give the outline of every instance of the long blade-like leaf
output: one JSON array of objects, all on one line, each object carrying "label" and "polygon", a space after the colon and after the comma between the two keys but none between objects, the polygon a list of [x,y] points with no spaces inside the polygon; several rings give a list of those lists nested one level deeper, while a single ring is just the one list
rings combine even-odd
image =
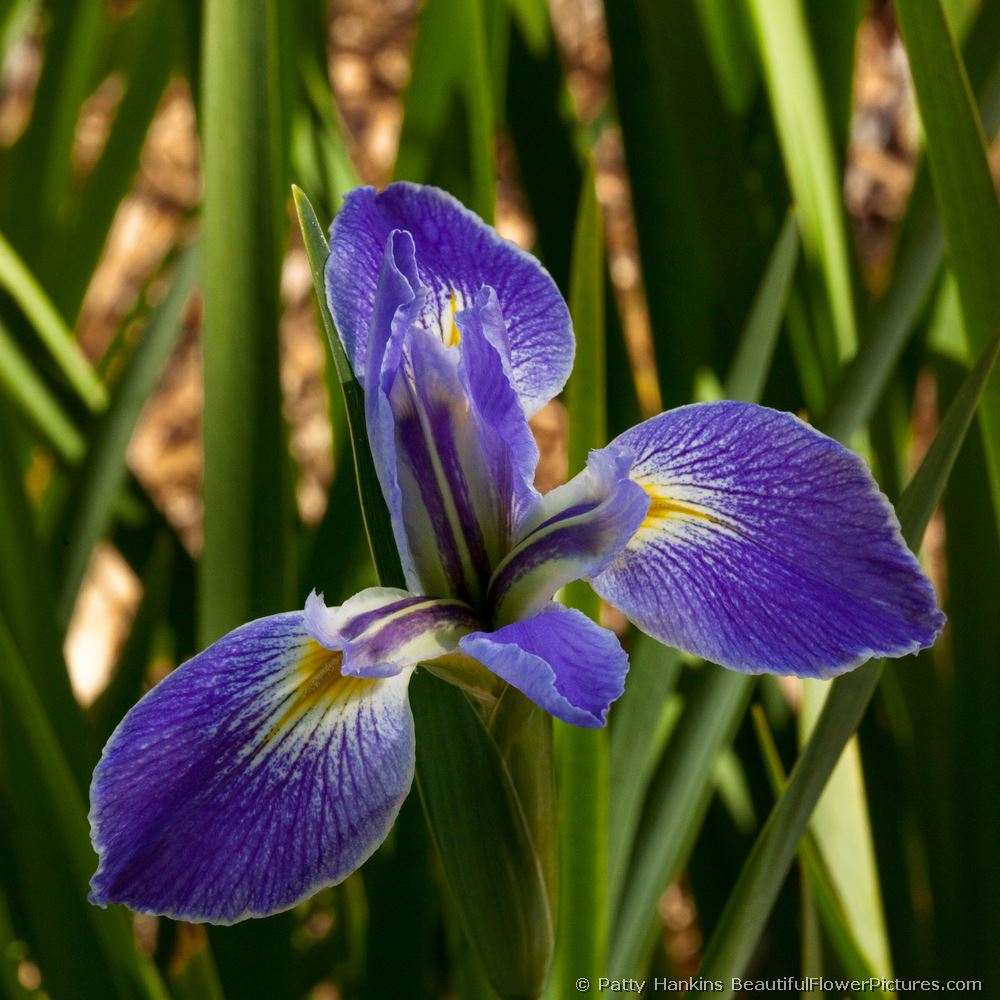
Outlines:
[{"label": "long blade-like leaf", "polygon": [[493,217],[495,194],[495,174],[493,162],[493,100],[490,83],[484,0],[437,0],[424,6],[420,20],[409,86],[406,93],[402,134],[394,173],[395,179],[440,184],[488,221]]},{"label": "long blade-like leaf", "polygon": [[[285,147],[280,109],[283,77],[277,0],[210,0],[205,4],[202,46],[202,122],[204,173],[203,254],[203,336],[204,407],[203,546],[199,570],[199,635],[205,645],[247,620],[291,608],[298,597],[292,537],[296,524],[278,368],[279,276],[286,225]],[[235,994],[281,994],[292,962],[290,915],[284,914],[227,928],[213,928],[209,935],[224,989]]]},{"label": "long blade-like leaf", "polygon": [[751,0],[750,9],[755,23],[762,61],[789,181],[797,203],[805,253],[818,264],[824,278],[839,357],[850,357],[856,346],[856,330],[847,237],[841,204],[839,175],[828,112],[806,20],[803,13],[802,0]]},{"label": "long blade-like leaf", "polygon": [[[881,676],[882,661],[873,661],[835,682],[815,727],[791,773],[787,788],[774,807],[747,860],[706,949],[701,975],[729,983],[731,977],[741,975],[759,938],[817,802],[845,746],[857,728]],[[925,458],[897,507],[904,536],[911,546],[918,543],[943,490],[1000,349],[1000,340],[994,340],[984,351],[951,406]]]},{"label": "long blade-like leaf", "polygon": [[179,264],[169,292],[155,312],[113,390],[111,402],[90,437],[88,454],[75,490],[71,525],[66,533],[67,546],[60,579],[60,590],[56,610],[57,617],[64,625],[68,621],[93,548],[109,524],[114,500],[126,477],[126,452],[132,432],[177,339],[185,309],[199,274],[200,261],[196,248],[191,248]]},{"label": "long blade-like leaf", "polygon": [[4,821],[17,855],[17,868],[24,881],[21,894],[30,900],[32,936],[49,991],[53,996],[163,998],[168,996],[153,967],[134,947],[128,919],[121,910],[92,907],[86,900],[87,884],[97,862],[90,845],[82,800],[43,708],[28,677],[25,662],[4,620],[0,617],[0,743],[3,785],[8,801]]},{"label": "long blade-like leaf", "polygon": [[799,234],[797,221],[793,212],[789,212],[779,233],[731,363],[726,380],[726,391],[728,398],[754,402],[761,398],[776,344],[799,252]]},{"label": "long blade-like leaf", "polygon": [[[751,696],[754,679],[713,667],[687,708],[652,780],[644,820],[635,844],[627,877],[621,874],[626,846],[618,844],[615,862],[612,903],[615,908],[609,962],[610,976],[630,976],[641,964],[653,940],[653,921],[657,900],[664,885],[678,873],[710,799],[713,786],[710,777],[720,750],[731,742]],[[778,335],[797,256],[797,231],[794,217],[790,215],[777,241],[740,340],[738,359],[730,369],[726,390],[735,397],[753,401],[763,387],[766,370],[761,364],[761,357],[769,359]]]},{"label": "long blade-like leaf", "polygon": [[[875,969],[867,962],[861,946],[845,913],[841,900],[826,868],[813,835],[807,831],[799,845],[799,853],[810,881],[814,899],[831,941],[850,977],[860,980],[876,979]],[[754,725],[764,758],[769,780],[776,795],[781,795],[787,784],[787,779],[763,710],[759,705],[754,705],[752,712]]]},{"label": "long blade-like leaf", "polygon": [[79,350],[71,332],[32,273],[4,237],[0,234],[0,284],[18,304],[67,380],[87,406],[93,411],[102,410],[108,400],[103,385]]},{"label": "long blade-like leaf", "polygon": [[11,399],[61,458],[69,462],[78,462],[87,447],[84,439],[18,346],[4,323],[0,319],[0,384]]},{"label": "long blade-like leaf", "polygon": [[[608,734],[561,724],[557,726],[557,761],[560,783],[560,904],[555,973],[552,980],[556,996],[567,997],[577,992],[572,985],[579,975],[594,980],[603,974],[606,958],[608,916],[606,902],[608,847]],[[584,466],[588,451],[606,442],[606,415],[603,235],[593,165],[590,161],[583,180],[573,247],[569,303],[576,339],[574,370],[567,388],[569,423],[569,464],[571,475]],[[578,581],[566,588],[565,601],[597,620],[601,601],[585,583]]]},{"label": "long blade-like leaf", "polygon": [[[902,0],[896,9],[909,56],[917,100],[923,122],[931,171],[963,312],[965,331],[973,354],[979,355],[1000,330],[1000,204],[989,167],[985,137],[965,69],[939,0]],[[994,382],[985,388],[981,411],[995,501],[1000,511],[1000,384]]]}]

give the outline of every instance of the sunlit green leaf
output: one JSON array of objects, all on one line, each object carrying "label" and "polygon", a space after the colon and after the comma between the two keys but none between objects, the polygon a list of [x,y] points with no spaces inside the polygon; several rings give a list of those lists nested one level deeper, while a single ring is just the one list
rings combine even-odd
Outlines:
[{"label": "sunlit green leaf", "polygon": [[790,185],[796,201],[805,255],[819,267],[825,281],[839,358],[849,357],[855,350],[857,339],[846,230],[841,203],[840,176],[833,144],[830,119],[801,0],[750,0],[750,8],[757,33],[759,48]]},{"label": "sunlit green leaf", "polygon": [[[199,569],[199,636],[204,645],[254,617],[289,610],[298,598],[292,539],[296,523],[278,369],[279,282],[281,255],[287,233],[284,131],[280,113],[282,88],[278,7],[275,0],[208,0],[204,8],[201,120],[204,179],[204,204],[202,237],[204,321],[202,327],[204,390],[203,546]],[[230,928],[213,928],[209,936],[224,989],[235,994],[281,994],[291,966],[291,917],[285,913],[262,921],[249,921]]]},{"label": "sunlit green leaf", "polygon": [[495,177],[493,158],[493,105],[483,0],[435,0],[422,8],[411,74],[405,100],[403,128],[394,173],[396,179],[438,184],[448,189],[488,222],[494,217]]},{"label": "sunlit green leaf", "polygon": [[[872,661],[834,682],[830,694],[809,739],[792,770],[786,790],[775,805],[742,870],[722,916],[708,943],[701,972],[704,976],[726,980],[743,973],[776,898],[816,804],[846,744],[856,730],[877,685],[883,661]],[[901,500],[897,510],[905,539],[911,546],[918,543],[943,490],[997,356],[1000,340],[995,340],[988,346],[951,405],[931,446]]]},{"label": "sunlit green leaf", "polygon": [[64,624],[68,621],[93,548],[110,522],[114,502],[126,476],[126,451],[134,428],[179,335],[184,312],[199,274],[200,261],[196,249],[191,248],[179,264],[167,296],[155,311],[113,389],[110,404],[91,433],[88,443],[88,453],[74,490],[74,499],[69,512],[70,524],[66,531],[66,550],[62,568],[56,615]]},{"label": "sunlit green leaf", "polygon": [[0,319],[0,383],[11,399],[38,431],[46,442],[51,445],[61,458],[71,463],[78,461],[82,457],[86,447],[84,439],[17,345],[4,323]]},{"label": "sunlit green leaf", "polygon": [[[849,975],[857,980],[869,980],[877,977],[892,978],[886,973],[875,969],[867,962],[861,945],[854,935],[837,890],[825,867],[813,833],[807,832],[800,842],[799,853],[810,881],[815,901],[834,946]],[[775,795],[782,794],[788,781],[763,712],[759,706],[754,706],[753,717],[754,724]]]},{"label": "sunlit green leaf", "polygon": [[[927,144],[927,151],[952,268],[958,287],[966,332],[972,353],[979,355],[1000,330],[1000,246],[1000,205],[987,158],[985,137],[965,69],[938,0],[902,0],[897,11],[908,53]],[[986,386],[981,411],[995,498],[1000,499],[1000,386],[995,382]]]},{"label": "sunlit green leaf", "polygon": [[93,411],[102,410],[108,400],[103,385],[79,350],[71,332],[35,278],[10,244],[0,234],[0,284],[18,304],[67,380],[87,406]]},{"label": "sunlit green leaf", "polygon": [[128,918],[121,910],[92,907],[86,899],[88,881],[96,867],[81,798],[44,711],[27,676],[26,664],[4,620],[0,617],[0,653],[5,667],[0,673],[0,745],[2,749],[2,786],[5,797],[5,832],[15,848],[23,895],[30,900],[31,940],[52,996],[167,998],[167,994],[151,964],[134,949]]},{"label": "sunlit green leaf", "polygon": [[[560,804],[560,903],[555,971],[553,977],[554,996],[572,996],[577,976],[598,979],[606,964],[608,921],[606,893],[608,869],[608,742],[606,732],[558,724],[556,733]],[[607,437],[604,307],[604,266],[603,233],[592,162],[584,175],[574,237],[569,302],[576,340],[574,369],[566,393],[569,421],[569,466],[572,474],[584,466],[589,449],[604,446]],[[579,580],[566,588],[564,602],[598,620],[601,601],[585,582]]]}]

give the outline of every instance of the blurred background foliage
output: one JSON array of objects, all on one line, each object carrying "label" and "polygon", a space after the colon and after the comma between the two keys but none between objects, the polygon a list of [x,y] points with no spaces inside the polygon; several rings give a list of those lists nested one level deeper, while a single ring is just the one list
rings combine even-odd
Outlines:
[{"label": "blurred background foliage", "polygon": [[[340,380],[327,354],[290,184],[306,192],[324,229],[349,187],[399,178],[441,184],[542,260],[570,301],[580,346],[568,392],[535,418],[543,490],[577,469],[587,449],[662,408],[729,395],[796,411],[866,455],[935,582],[951,623],[936,649],[898,664],[872,664],[831,686],[746,678],[695,662],[632,632],[632,675],[605,733],[556,731],[561,897],[547,997],[572,996],[577,976],[818,975],[980,978],[1000,991],[1000,726],[1000,383],[989,378],[1000,327],[1000,155],[1000,2],[977,0],[557,0],[2,0],[0,25],[0,995],[22,997],[417,997],[519,995],[490,962],[489,926],[444,884],[456,845],[430,839],[418,795],[410,795],[390,840],[359,873],[286,914],[232,928],[204,928],[89,906],[85,887],[95,864],[85,821],[88,778],[105,738],[142,692],[206,643],[248,618],[297,606],[314,586],[333,604],[376,579],[359,504]],[[572,588],[566,598],[618,628],[622,623]],[[416,721],[446,744],[450,729],[425,708]],[[447,759],[426,740],[423,782]]]}]

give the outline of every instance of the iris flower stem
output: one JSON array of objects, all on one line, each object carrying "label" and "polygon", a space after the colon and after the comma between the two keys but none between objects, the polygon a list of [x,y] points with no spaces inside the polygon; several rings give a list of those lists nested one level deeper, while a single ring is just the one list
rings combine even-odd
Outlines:
[{"label": "iris flower stem", "polygon": [[[560,795],[560,902],[555,973],[552,979],[555,996],[572,996],[577,978],[583,976],[594,981],[605,973],[608,933],[607,892],[608,854],[608,784],[609,750],[606,730],[581,729],[556,722],[557,754]],[[594,183],[593,163],[588,163],[581,189],[573,251],[569,305],[578,341],[574,370],[566,391],[569,414],[569,466],[572,471],[584,467],[589,449],[603,446],[607,440],[603,259],[602,227]],[[566,588],[564,602],[598,621],[601,600],[580,580]]]}]

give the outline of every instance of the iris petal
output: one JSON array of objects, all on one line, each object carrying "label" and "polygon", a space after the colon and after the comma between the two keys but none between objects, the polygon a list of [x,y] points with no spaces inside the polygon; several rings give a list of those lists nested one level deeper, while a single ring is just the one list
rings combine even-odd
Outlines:
[{"label": "iris petal", "polygon": [[629,659],[613,633],[597,625],[579,611],[550,603],[532,618],[507,625],[491,633],[472,633],[461,640],[461,649],[518,689],[551,714],[570,724],[591,728],[604,726],[609,705],[622,694]]},{"label": "iris petal", "polygon": [[92,881],[91,901],[103,905],[113,902],[179,919],[227,923],[284,910],[325,885],[337,883],[363,863],[385,837],[410,787],[414,768],[413,725],[407,698],[410,669],[384,681],[342,675],[339,655],[322,647],[305,629],[302,611],[258,620],[227,635],[163,680],[130,711],[111,737],[95,773],[91,791],[91,833],[101,863]]},{"label": "iris petal", "polygon": [[327,608],[314,592],[306,602],[304,624],[307,631],[326,648],[339,651],[342,656],[342,672],[345,676],[376,677],[394,676],[406,668],[425,660],[432,660],[454,652],[461,637],[480,626],[471,609],[461,601],[417,596],[403,590],[377,587],[362,591],[339,607]]},{"label": "iris petal", "polygon": [[379,354],[369,354],[369,382],[374,388],[366,396],[368,433],[410,590],[455,597],[480,606],[492,569],[508,549],[521,521],[538,501],[532,482],[538,451],[511,383],[504,321],[494,291],[485,287],[455,319],[460,341],[457,351],[412,322],[427,292],[418,284],[412,239],[398,231],[388,241],[379,284],[369,346]]},{"label": "iris petal", "polygon": [[503,238],[450,195],[436,188],[395,182],[378,195],[373,188],[361,188],[349,193],[331,228],[330,255],[326,270],[327,293],[334,319],[355,372],[364,377],[369,336],[383,254],[390,235],[395,229],[410,233],[416,246],[419,278],[429,292],[421,304],[418,323],[446,344],[454,342],[454,314],[470,306],[484,284],[494,287],[508,329],[512,379],[524,410],[530,415],[561,390],[571,370],[574,346],[568,310],[551,277],[534,258]]},{"label": "iris petal", "polygon": [[469,308],[456,315],[456,324],[461,334],[459,372],[473,418],[473,434],[466,435],[461,443],[463,463],[469,468],[481,461],[485,466],[474,482],[474,499],[489,542],[496,542],[490,553],[492,566],[507,552],[526,517],[538,506],[539,498],[533,482],[539,455],[536,443],[513,387],[509,356],[508,333],[496,293],[492,287],[483,287]]},{"label": "iris petal", "polygon": [[503,624],[531,616],[547,604],[559,588],[574,580],[600,573],[631,538],[642,521],[649,506],[649,496],[627,476],[631,463],[631,452],[609,448],[591,453],[587,468],[571,481],[546,495],[522,528],[522,539],[497,568],[491,580],[489,594],[495,624]]},{"label": "iris petal", "polygon": [[622,434],[612,445],[633,452],[631,478],[651,496],[647,517],[626,547],[592,583],[596,591],[654,638],[737,670],[828,677],[852,668],[874,656],[901,656],[931,645],[945,623],[932,587],[902,539],[894,513],[861,458],[791,415],[749,404],[724,402],[686,406],[654,418]]}]

